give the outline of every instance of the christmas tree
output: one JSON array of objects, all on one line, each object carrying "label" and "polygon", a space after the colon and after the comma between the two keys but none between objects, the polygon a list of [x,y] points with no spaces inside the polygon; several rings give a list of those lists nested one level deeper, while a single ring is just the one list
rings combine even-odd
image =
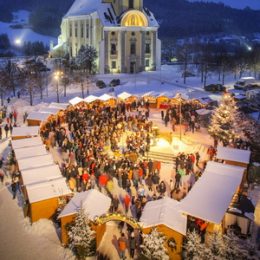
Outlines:
[{"label": "christmas tree", "polygon": [[214,138],[218,140],[223,142],[224,145],[227,145],[235,140],[235,138],[238,138],[241,133],[241,130],[239,126],[239,113],[237,109],[235,100],[234,99],[229,93],[225,93],[222,98],[219,106],[214,112],[211,119],[211,122],[208,129],[209,134]]},{"label": "christmas tree", "polygon": [[85,258],[86,257],[95,255],[96,249],[95,236],[95,232],[91,229],[90,224],[90,220],[89,220],[87,215],[85,214],[83,209],[80,209],[75,219],[75,221],[69,228],[68,237],[69,235],[69,245],[71,248],[75,253],[79,259]]},{"label": "christmas tree", "polygon": [[151,233],[142,235],[143,239],[143,242],[141,246],[142,252],[142,253],[147,259],[154,260],[168,260],[169,258],[169,256],[167,254],[167,250],[164,245],[166,239],[164,235],[156,230],[157,229],[153,229]]}]

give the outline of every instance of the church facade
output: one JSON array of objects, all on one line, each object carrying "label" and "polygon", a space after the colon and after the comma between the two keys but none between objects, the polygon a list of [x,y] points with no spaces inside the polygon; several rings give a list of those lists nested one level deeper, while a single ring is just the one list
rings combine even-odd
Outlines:
[{"label": "church facade", "polygon": [[79,50],[82,45],[91,45],[97,50],[98,54],[97,66],[99,73],[133,73],[160,69],[161,55],[161,43],[158,37],[158,32],[159,26],[153,14],[147,8],[143,7],[143,0],[76,0],[62,20],[61,29],[61,34],[58,40],[58,45],[53,48],[53,51],[61,48],[65,51],[69,53],[70,57],[76,57]]}]

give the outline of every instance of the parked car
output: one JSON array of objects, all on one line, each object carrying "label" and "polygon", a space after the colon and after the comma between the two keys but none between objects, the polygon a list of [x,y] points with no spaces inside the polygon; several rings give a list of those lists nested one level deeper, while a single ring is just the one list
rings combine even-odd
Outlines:
[{"label": "parked car", "polygon": [[96,82],[96,86],[100,88],[101,89],[106,88],[106,86],[105,82],[101,80],[97,80]]},{"label": "parked car", "polygon": [[221,92],[226,91],[226,88],[221,84],[211,84],[206,86],[203,88],[207,91],[214,92]]},{"label": "parked car", "polygon": [[234,84],[234,88],[237,89],[241,89],[243,90],[246,86],[250,84],[254,84],[256,81],[254,77],[242,77],[241,79]]},{"label": "parked car", "polygon": [[110,87],[114,87],[120,85],[120,79],[113,79],[109,84]]}]

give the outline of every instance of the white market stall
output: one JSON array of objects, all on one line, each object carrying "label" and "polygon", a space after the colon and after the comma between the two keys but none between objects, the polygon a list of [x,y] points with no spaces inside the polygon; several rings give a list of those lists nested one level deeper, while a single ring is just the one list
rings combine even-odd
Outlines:
[{"label": "white market stall", "polygon": [[[27,118],[27,122],[28,126],[40,126],[40,124],[48,119],[52,114],[51,112],[43,112],[39,111],[37,112],[33,112],[29,113],[28,117]],[[45,109],[47,109],[46,107]]]},{"label": "white market stall", "polygon": [[84,103],[85,102],[89,104],[99,100],[99,98],[98,97],[93,95],[90,95],[84,99]]},{"label": "white market stall", "polygon": [[223,219],[228,208],[241,183],[243,175],[245,168],[241,167],[228,165],[220,163],[209,161],[202,176],[195,184],[191,190],[185,198],[181,202],[181,211],[185,214],[202,220],[210,223],[208,230],[211,228],[213,229],[219,227],[218,225],[222,223]]},{"label": "white market stall", "polygon": [[61,221],[61,238],[63,245],[67,244],[68,240],[67,231],[66,227],[69,223],[73,221],[77,213],[81,207],[88,215],[91,220],[94,220],[95,218],[107,213],[111,205],[111,199],[107,196],[100,192],[94,189],[83,192],[77,193],[75,195],[65,207],[58,217]]},{"label": "white market stall", "polygon": [[54,165],[54,161],[52,155],[50,154],[45,154],[47,155],[42,155],[33,157],[33,159],[29,157],[30,158],[18,159],[17,160],[18,166],[20,171],[30,169],[42,167],[47,166]]},{"label": "white market stall", "polygon": [[28,147],[32,147],[36,146],[43,145],[43,143],[41,137],[33,137],[31,138],[30,138],[14,140],[11,141],[12,147],[14,149],[24,148]]},{"label": "white market stall", "polygon": [[28,147],[16,149],[14,150],[15,154],[15,156],[17,160],[27,158],[31,158],[31,161],[33,161],[35,156],[36,157],[42,155],[47,155],[48,153],[44,145],[38,145],[40,146]]},{"label": "white market stall", "polygon": [[82,102],[84,102],[84,99],[79,97],[76,97],[74,98],[70,100],[69,99],[69,103],[73,106],[75,106],[81,103]]},{"label": "white market stall", "polygon": [[40,219],[45,218],[50,219],[54,215],[58,208],[60,203],[60,198],[70,196],[71,192],[66,183],[66,179],[62,177],[57,179],[36,184],[26,185],[26,191],[28,202],[28,214],[32,222],[38,221]]},{"label": "white market stall", "polygon": [[29,127],[25,126],[27,127],[14,127],[13,129],[12,136],[12,140],[24,139],[25,138],[35,137],[39,135],[39,126],[33,126]]},{"label": "white market stall", "polygon": [[105,104],[105,105],[114,106],[116,105],[116,98],[113,96],[107,94],[103,94],[103,95],[99,97],[99,100]]},{"label": "white market stall", "polygon": [[66,110],[68,108],[69,104],[70,103],[59,103],[53,102],[47,107],[52,108],[57,108],[61,110]]},{"label": "white market stall", "polygon": [[[142,212],[142,215],[140,221],[142,225],[143,231],[145,233],[149,233],[155,226],[157,230],[165,235],[167,239],[165,245],[165,246],[169,248],[168,252],[170,252],[170,259],[179,259],[178,256],[181,253],[184,236],[186,236],[187,222],[187,216],[183,215],[180,209],[181,204],[177,201],[167,197],[159,200],[151,201],[147,202]],[[175,244],[175,249],[173,252],[169,246],[171,239]]]},{"label": "white market stall", "polygon": [[45,166],[37,168],[33,168],[21,171],[22,183],[22,184],[26,186],[27,185],[32,184],[49,181],[52,180],[62,177],[61,172],[58,166],[53,164],[54,165]]}]

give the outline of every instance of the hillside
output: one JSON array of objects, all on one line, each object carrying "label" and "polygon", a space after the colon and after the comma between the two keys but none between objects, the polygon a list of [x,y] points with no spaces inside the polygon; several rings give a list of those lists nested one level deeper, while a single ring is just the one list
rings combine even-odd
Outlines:
[{"label": "hillside", "polygon": [[[211,34],[224,32],[226,33],[247,34],[255,32],[260,32],[260,11],[255,11],[248,8],[243,10],[234,9],[219,3],[195,2],[195,3],[182,0],[167,1],[163,0],[144,0],[145,4],[155,15],[159,21],[161,26],[160,33],[160,38],[169,37],[181,37],[198,35],[203,34]],[[45,0],[44,2],[40,0],[13,0],[8,2],[4,0],[0,0],[0,21],[10,21],[12,17],[12,12],[21,9],[25,9],[32,11],[30,21],[33,27],[34,31],[55,36],[59,35],[59,30],[61,18],[71,5],[74,0]]]}]

